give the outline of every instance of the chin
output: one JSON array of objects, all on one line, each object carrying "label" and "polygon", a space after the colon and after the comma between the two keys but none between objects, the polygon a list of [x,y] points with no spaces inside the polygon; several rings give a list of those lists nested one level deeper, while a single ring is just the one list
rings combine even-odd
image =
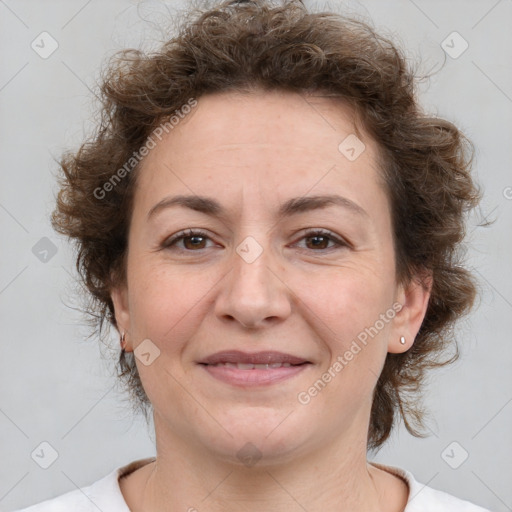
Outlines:
[{"label": "chin", "polygon": [[[208,430],[209,434],[203,439],[203,443],[221,459],[231,464],[244,465],[248,467],[266,465],[273,465],[285,462],[298,456],[309,442],[310,438],[314,437],[312,426],[302,420],[296,412],[284,409],[256,408],[245,408],[222,416],[219,420],[222,425],[230,425],[226,429],[229,433],[223,431],[219,436],[219,429]],[[216,438],[211,436],[217,434]]]}]

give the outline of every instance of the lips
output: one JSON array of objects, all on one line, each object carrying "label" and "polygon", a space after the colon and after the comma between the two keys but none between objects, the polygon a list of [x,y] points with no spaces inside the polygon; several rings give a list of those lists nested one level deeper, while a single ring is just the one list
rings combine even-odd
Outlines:
[{"label": "lips", "polygon": [[234,350],[226,351],[218,352],[202,360],[199,364],[210,366],[222,366],[246,370],[257,369],[269,369],[302,365],[310,362],[303,358],[289,354],[275,351],[265,351],[254,353],[250,353]]},{"label": "lips", "polygon": [[210,377],[229,385],[244,389],[265,388],[292,378],[302,373],[311,366],[311,362],[301,357],[285,353],[273,351],[263,351],[255,353],[250,353],[234,350],[216,352],[199,362],[199,366],[205,370]]},{"label": "lips", "polygon": [[279,368],[285,368],[293,366],[300,366],[298,365],[292,365],[289,363],[273,363],[267,364],[237,363],[230,363],[228,362],[224,363],[220,362],[222,363],[210,364],[208,366],[216,367],[235,368],[241,370],[255,370],[253,369],[262,370],[267,370]]}]

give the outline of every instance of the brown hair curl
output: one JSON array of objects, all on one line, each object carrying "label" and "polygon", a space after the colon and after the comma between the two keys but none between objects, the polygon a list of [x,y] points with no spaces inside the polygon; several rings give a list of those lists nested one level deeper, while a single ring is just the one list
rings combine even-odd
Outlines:
[{"label": "brown hair curl", "polygon": [[[192,98],[218,91],[284,90],[302,93],[323,93],[341,97],[353,107],[368,134],[377,142],[382,158],[381,165],[392,207],[397,279],[404,283],[426,270],[432,273],[433,285],[427,313],[412,348],[402,354],[389,354],[375,389],[368,436],[368,448],[379,448],[389,436],[397,415],[401,415],[410,433],[420,436],[421,409],[415,402],[427,369],[453,361],[458,354],[452,326],[473,304],[476,288],[471,274],[461,265],[460,246],[465,234],[465,214],[478,203],[480,194],[470,176],[472,145],[451,122],[422,114],[415,98],[415,75],[407,66],[405,56],[391,41],[375,33],[368,24],[333,13],[310,13],[299,0],[284,0],[283,5],[273,5],[267,0],[225,2],[207,10],[192,11],[176,36],[164,43],[158,52],[149,55],[137,50],[126,50],[116,55],[106,70],[101,87],[102,117],[95,135],[75,153],[62,156],[60,190],[52,220],[56,230],[74,239],[77,245],[77,267],[91,300],[86,308],[92,314],[101,337],[105,319],[117,328],[110,292],[114,285],[124,281],[128,230],[137,168],[100,199],[94,194],[143,145],[156,126]],[[121,353],[118,372],[144,413],[150,404],[141,383],[132,354]],[[455,348],[455,355],[446,362],[439,359],[447,345]]]}]

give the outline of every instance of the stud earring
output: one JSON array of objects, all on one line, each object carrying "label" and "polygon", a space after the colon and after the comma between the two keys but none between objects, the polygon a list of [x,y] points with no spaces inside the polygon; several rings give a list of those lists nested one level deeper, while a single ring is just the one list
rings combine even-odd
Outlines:
[{"label": "stud earring", "polygon": [[400,338],[400,342],[403,346],[404,345],[406,344],[406,340],[404,336],[401,336]]}]

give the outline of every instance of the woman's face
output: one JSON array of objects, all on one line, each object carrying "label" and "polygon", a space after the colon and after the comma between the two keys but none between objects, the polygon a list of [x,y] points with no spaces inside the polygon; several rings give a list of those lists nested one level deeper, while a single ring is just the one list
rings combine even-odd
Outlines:
[{"label": "woman's face", "polygon": [[363,134],[357,140],[350,109],[325,97],[309,97],[290,93],[264,92],[247,95],[225,93],[202,96],[193,110],[149,152],[140,171],[130,228],[126,286],[112,291],[118,325],[127,332],[128,350],[136,349],[138,372],[154,409],[157,442],[176,440],[230,461],[264,458],[281,460],[349,441],[354,448],[365,446],[373,391],[388,352],[400,352],[410,348],[425,313],[429,295],[416,283],[404,288],[396,282],[390,206],[379,176],[376,144]]}]

